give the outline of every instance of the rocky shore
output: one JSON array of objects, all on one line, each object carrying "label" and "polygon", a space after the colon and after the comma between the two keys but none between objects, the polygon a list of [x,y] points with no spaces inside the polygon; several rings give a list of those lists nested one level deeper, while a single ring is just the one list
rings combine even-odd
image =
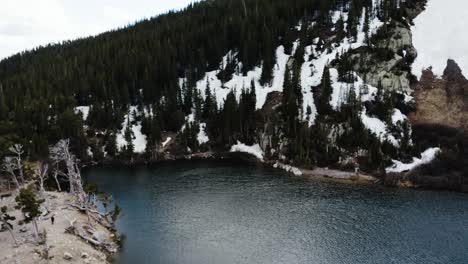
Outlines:
[{"label": "rocky shore", "polygon": [[[42,213],[38,220],[38,224],[39,230],[42,234],[42,240],[38,243],[34,237],[32,225],[26,223],[19,225],[21,219],[23,219],[22,213],[14,208],[15,204],[14,194],[0,199],[0,207],[7,206],[9,214],[17,219],[11,222],[13,226],[13,233],[17,242],[17,246],[10,233],[3,229],[0,233],[0,263],[12,264],[73,263],[110,263],[112,254],[118,250],[117,236],[112,230],[90,219],[78,209],[72,206],[73,197],[69,193],[61,192],[47,192],[42,196],[45,201],[41,209]],[[51,217],[54,216],[54,223],[52,224]]]}]

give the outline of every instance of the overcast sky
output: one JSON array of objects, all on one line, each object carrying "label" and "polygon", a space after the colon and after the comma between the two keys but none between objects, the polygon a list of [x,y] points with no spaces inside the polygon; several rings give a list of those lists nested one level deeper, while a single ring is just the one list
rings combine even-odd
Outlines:
[{"label": "overcast sky", "polygon": [[169,10],[183,8],[195,0],[1,0],[0,17],[0,60],[21,51],[54,42],[93,35],[116,28],[146,17],[151,17]]}]

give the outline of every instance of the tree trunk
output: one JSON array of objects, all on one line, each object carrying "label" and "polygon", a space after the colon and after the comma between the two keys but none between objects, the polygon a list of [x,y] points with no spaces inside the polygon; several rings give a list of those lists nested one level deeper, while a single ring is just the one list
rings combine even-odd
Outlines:
[{"label": "tree trunk", "polygon": [[57,186],[59,192],[63,191],[61,189],[60,183],[58,179],[58,172],[56,171],[54,172],[54,176]]},{"label": "tree trunk", "polygon": [[11,175],[13,179],[13,182],[14,180],[16,187],[17,185],[18,191],[20,188],[20,184],[15,174],[13,173],[11,173]]},{"label": "tree trunk", "polygon": [[14,235],[13,231],[8,224],[5,224],[5,225],[13,240],[14,240],[15,246],[18,246],[18,243],[15,236]]},{"label": "tree trunk", "polygon": [[17,166],[19,170],[19,177],[23,185],[25,182],[23,173],[23,169],[21,163],[21,157],[22,156],[18,155],[17,162]]},{"label": "tree trunk", "polygon": [[34,235],[37,242],[39,242],[39,232],[38,228],[37,219],[35,218],[32,220],[33,222]]}]

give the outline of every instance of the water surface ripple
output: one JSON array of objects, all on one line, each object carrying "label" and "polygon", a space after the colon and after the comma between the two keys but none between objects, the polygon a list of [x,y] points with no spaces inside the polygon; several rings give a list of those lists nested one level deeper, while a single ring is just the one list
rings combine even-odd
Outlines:
[{"label": "water surface ripple", "polygon": [[118,228],[126,237],[124,248],[118,259],[118,263],[172,263],[176,264],[239,263],[305,263],[326,264],[399,263],[403,264],[416,263],[426,264],[439,263],[468,264],[468,195],[456,193],[389,189],[378,186],[362,186],[313,181],[289,176],[281,172],[261,167],[242,164],[203,162],[172,162],[150,167],[126,168],[93,168],[85,172],[86,178],[99,186],[101,190],[112,194],[121,206],[124,214],[118,223]]}]

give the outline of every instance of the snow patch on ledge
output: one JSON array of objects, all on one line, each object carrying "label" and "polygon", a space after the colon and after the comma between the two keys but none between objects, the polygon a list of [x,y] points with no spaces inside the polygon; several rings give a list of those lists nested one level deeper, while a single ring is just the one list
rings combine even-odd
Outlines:
[{"label": "snow patch on ledge", "polygon": [[281,169],[289,173],[291,173],[295,175],[296,176],[302,176],[303,174],[301,170],[299,168],[284,164],[277,162],[272,166],[275,168]]},{"label": "snow patch on ledge", "polygon": [[427,164],[431,162],[436,158],[437,154],[441,152],[441,148],[430,148],[422,153],[420,159],[414,157],[412,163],[406,164],[399,161],[393,160],[393,165],[387,168],[386,167],[386,172],[389,173],[399,173],[403,172],[410,171],[422,165]]},{"label": "snow patch on ledge", "polygon": [[83,118],[83,121],[86,121],[89,115],[90,107],[88,106],[79,106],[75,108],[75,113],[77,114],[81,113]]},{"label": "snow patch on ledge", "polygon": [[232,146],[230,152],[239,152],[248,153],[256,157],[260,160],[263,161],[263,159],[264,153],[259,144],[254,144],[256,145],[250,146],[246,145],[238,141],[237,144]]}]

